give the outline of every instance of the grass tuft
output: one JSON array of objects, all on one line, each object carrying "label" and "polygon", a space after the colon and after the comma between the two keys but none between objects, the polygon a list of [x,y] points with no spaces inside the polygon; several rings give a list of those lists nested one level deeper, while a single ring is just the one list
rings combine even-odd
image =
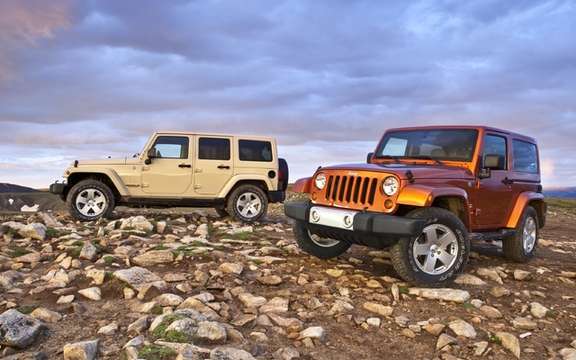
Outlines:
[{"label": "grass tuft", "polygon": [[153,345],[146,345],[139,351],[138,356],[139,358],[147,360],[170,360],[174,359],[177,355],[176,351],[170,348],[162,346],[151,344]]}]

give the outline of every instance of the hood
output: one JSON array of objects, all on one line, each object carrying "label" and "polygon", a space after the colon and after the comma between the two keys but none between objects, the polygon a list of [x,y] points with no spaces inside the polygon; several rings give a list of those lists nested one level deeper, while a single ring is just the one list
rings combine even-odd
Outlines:
[{"label": "hood", "polygon": [[466,178],[473,178],[473,174],[466,168],[456,166],[442,165],[410,164],[401,163],[381,164],[369,164],[359,163],[357,164],[344,164],[324,167],[320,170],[346,170],[357,171],[380,172],[388,173],[396,175],[401,179],[408,179],[406,174],[409,170],[415,179],[443,179]]},{"label": "hood", "polygon": [[140,162],[140,159],[136,158],[118,158],[114,159],[98,159],[78,160],[78,166],[82,166],[101,165],[103,166],[108,165],[123,165],[136,164]]}]

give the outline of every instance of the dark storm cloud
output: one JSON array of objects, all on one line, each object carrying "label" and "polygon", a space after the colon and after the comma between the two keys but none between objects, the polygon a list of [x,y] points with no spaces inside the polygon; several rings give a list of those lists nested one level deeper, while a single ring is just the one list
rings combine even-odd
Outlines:
[{"label": "dark storm cloud", "polygon": [[[576,116],[576,44],[576,5],[571,1],[385,1],[207,1],[100,0],[84,1],[6,1],[0,5],[0,142],[3,149],[0,159],[0,181],[9,181],[15,165],[34,156],[43,159],[44,172],[36,177],[35,184],[45,183],[61,171],[60,167],[77,157],[127,154],[139,150],[149,132],[155,129],[173,129],[270,134],[279,137],[283,151],[294,166],[296,176],[304,175],[320,164],[343,161],[361,161],[386,127],[444,123],[477,123],[503,127],[538,137],[542,145],[549,184],[568,185],[574,183],[576,165],[568,154],[575,154]],[[23,170],[13,179],[35,178]]]}]

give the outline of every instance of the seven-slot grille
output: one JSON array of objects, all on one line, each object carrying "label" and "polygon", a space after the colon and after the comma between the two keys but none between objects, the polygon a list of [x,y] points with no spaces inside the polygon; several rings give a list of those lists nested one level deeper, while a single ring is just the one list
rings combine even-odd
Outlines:
[{"label": "seven-slot grille", "polygon": [[361,176],[351,176],[329,175],[327,181],[325,196],[326,200],[336,203],[343,203],[363,205],[374,205],[374,203],[378,186],[378,178],[374,178]]}]

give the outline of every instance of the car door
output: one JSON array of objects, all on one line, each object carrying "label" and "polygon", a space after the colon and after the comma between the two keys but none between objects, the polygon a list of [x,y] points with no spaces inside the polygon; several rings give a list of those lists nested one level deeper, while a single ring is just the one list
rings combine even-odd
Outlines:
[{"label": "car door", "polygon": [[482,163],[487,155],[497,155],[501,157],[498,165],[490,169],[490,176],[486,178],[482,178],[478,180],[478,188],[475,194],[475,223],[479,228],[488,229],[497,229],[502,227],[506,224],[508,212],[510,208],[513,196],[513,192],[512,185],[509,181],[509,174],[510,160],[508,138],[504,135],[493,133],[486,133],[483,142]]},{"label": "car door", "polygon": [[221,136],[198,136],[197,141],[197,156],[195,160],[194,187],[197,194],[207,197],[217,197],[233,176],[233,142],[231,137]]},{"label": "car door", "polygon": [[183,195],[189,193],[192,187],[193,173],[192,164],[191,160],[192,156],[191,151],[193,143],[193,137],[182,135],[160,135],[152,142],[149,160],[149,164],[145,164],[142,169],[142,189],[144,193],[168,197],[173,197]]}]

